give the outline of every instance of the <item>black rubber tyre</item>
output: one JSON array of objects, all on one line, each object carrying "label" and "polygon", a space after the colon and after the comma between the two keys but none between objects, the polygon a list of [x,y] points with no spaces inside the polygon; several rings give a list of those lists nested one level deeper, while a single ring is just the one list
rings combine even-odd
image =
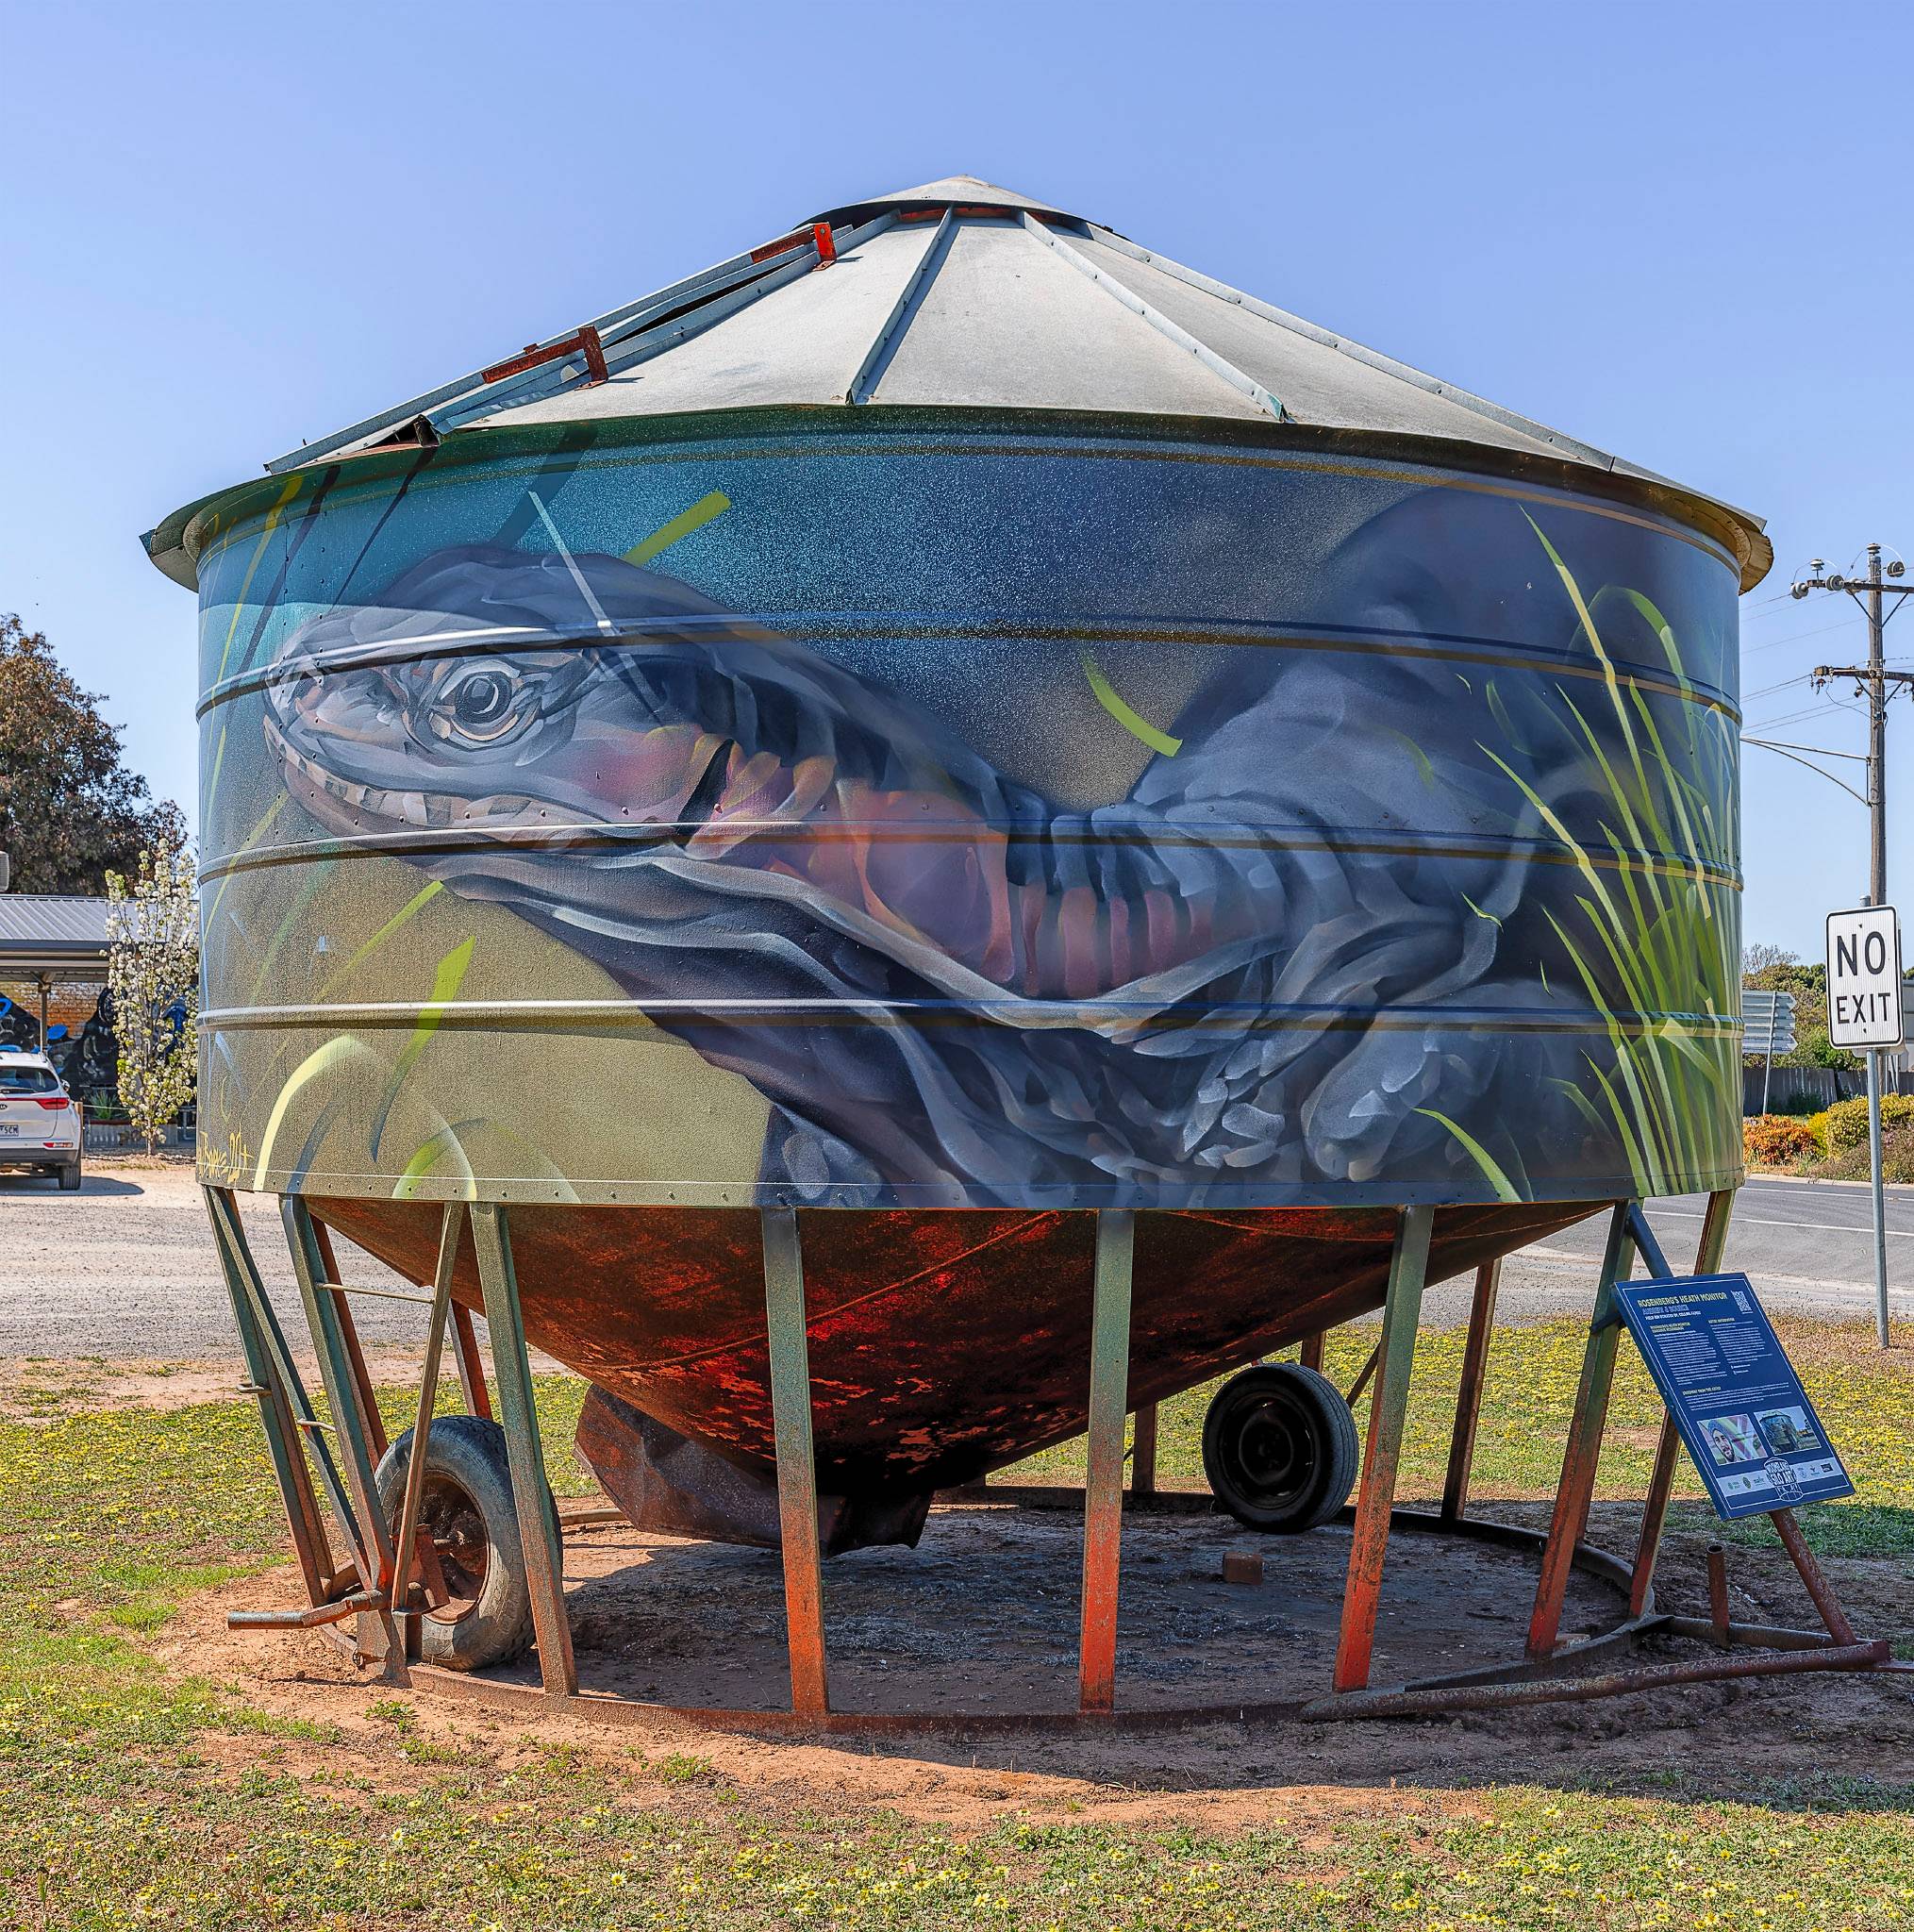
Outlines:
[{"label": "black rubber tyre", "polygon": [[[433,1536],[451,1600],[436,1603],[420,1620],[420,1660],[456,1670],[470,1671],[510,1660],[524,1652],[532,1638],[531,1607],[503,1428],[492,1421],[461,1414],[437,1418],[429,1427],[420,1525]],[[409,1428],[392,1442],[375,1471],[376,1494],[395,1536],[401,1512],[413,1432]]]},{"label": "black rubber tyre", "polygon": [[1360,1468],[1360,1443],[1350,1407],[1335,1386],[1317,1371],[1295,1363],[1252,1366],[1229,1379],[1213,1398],[1205,1421],[1203,1450],[1206,1474],[1215,1497],[1231,1515],[1250,1528],[1275,1534],[1299,1534],[1331,1520],[1347,1501]]},{"label": "black rubber tyre", "polygon": [[78,1191],[82,1184],[82,1168],[78,1160],[62,1165],[58,1171],[59,1190],[64,1191]]}]

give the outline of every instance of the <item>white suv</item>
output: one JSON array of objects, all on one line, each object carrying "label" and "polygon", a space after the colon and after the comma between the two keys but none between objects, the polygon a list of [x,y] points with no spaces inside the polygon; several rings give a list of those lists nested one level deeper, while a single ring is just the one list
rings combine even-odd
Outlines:
[{"label": "white suv", "polygon": [[0,1168],[28,1168],[58,1174],[61,1190],[74,1191],[81,1187],[83,1137],[79,1109],[67,1093],[57,1072],[44,1055],[0,1048]]}]

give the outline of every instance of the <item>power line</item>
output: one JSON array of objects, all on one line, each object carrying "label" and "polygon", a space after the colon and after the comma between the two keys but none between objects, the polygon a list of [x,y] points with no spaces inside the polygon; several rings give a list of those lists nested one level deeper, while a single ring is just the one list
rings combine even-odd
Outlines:
[{"label": "power line", "polygon": [[1742,655],[1747,656],[1828,634],[1843,627],[1840,624],[1837,623],[1744,647]]},{"label": "power line", "polygon": [[1742,694],[1742,703],[1745,707],[1760,697],[1809,681],[1813,673],[1804,673]]}]

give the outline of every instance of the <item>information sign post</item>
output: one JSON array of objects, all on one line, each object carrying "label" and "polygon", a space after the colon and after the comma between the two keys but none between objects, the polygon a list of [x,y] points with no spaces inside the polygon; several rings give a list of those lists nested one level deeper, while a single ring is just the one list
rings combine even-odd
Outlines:
[{"label": "information sign post", "polygon": [[1828,915],[1826,924],[1829,1036],[1832,1044],[1865,1054],[1868,1074],[1869,1128],[1875,1257],[1877,1336],[1882,1348],[1889,1343],[1884,1194],[1881,1138],[1881,1051],[1899,1048],[1905,1041],[1900,936],[1897,914],[1892,907],[1872,906]]}]

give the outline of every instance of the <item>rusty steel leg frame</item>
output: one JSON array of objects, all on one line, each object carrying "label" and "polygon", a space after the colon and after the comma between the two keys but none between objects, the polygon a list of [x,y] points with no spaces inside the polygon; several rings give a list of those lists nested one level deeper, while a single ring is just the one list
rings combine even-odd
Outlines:
[{"label": "rusty steel leg frame", "polygon": [[[393,1555],[390,1532],[376,1495],[374,1457],[365,1411],[371,1390],[358,1381],[341,1321],[342,1297],[321,1284],[335,1282],[337,1274],[325,1267],[311,1214],[300,1196],[283,1196],[281,1209],[294,1273],[314,1346],[351,1496],[359,1522],[360,1586],[378,1601],[360,1625],[361,1641],[375,1634],[388,1676],[403,1682],[407,1675],[402,1637],[391,1610]],[[367,1576],[363,1564],[371,1561],[374,1574]]]},{"label": "rusty steel leg frame", "polygon": [[[1332,1694],[1304,1705],[1229,1705],[1238,1719],[1296,1715],[1311,1721],[1418,1715],[1605,1697],[1665,1685],[1746,1675],[1873,1669],[1891,1664],[1887,1641],[1859,1641],[1789,1509],[1769,1513],[1824,1624],[1826,1633],[1724,1621],[1720,1579],[1706,1619],[1656,1611],[1651,1577],[1675,1461],[1675,1439],[1665,1431],[1633,1563],[1582,1543],[1618,1329],[1601,1319],[1620,1269],[1616,1224],[1656,1276],[1671,1271],[1638,1206],[1618,1208],[1549,1535],[1468,1515],[1469,1462],[1493,1314],[1494,1272],[1480,1273],[1441,1510],[1394,1508],[1393,1493],[1433,1215],[1427,1208],[1403,1211],[1391,1257],[1360,1492],[1344,1515],[1354,1532]],[[802,1257],[795,1212],[771,1208],[762,1214],[770,1357],[793,1685],[791,1711],[678,1710],[691,1722],[769,1733],[967,1727],[1048,1728],[1112,1712],[1134,1217],[1119,1210],[1099,1214],[1093,1300],[1088,1476],[1084,1491],[999,1488],[1001,1501],[1085,1511],[1079,1712],[834,1714],[827,1702]],[[408,1573],[372,1495],[358,1377],[333,1292],[331,1255],[301,1202],[281,1204],[345,1465],[343,1478],[312,1410],[246,1242],[231,1191],[207,1188],[207,1206],[311,1606],[305,1610],[232,1612],[228,1622],[245,1627],[308,1628],[370,1611],[391,1632],[396,1591]],[[1567,1572],[1579,1568],[1630,1597],[1629,1617],[1605,1632],[1549,1653],[1373,1690],[1366,1688],[1382,1572],[1390,1527],[1539,1552],[1543,1574],[1536,1613],[1558,1623]],[[603,1719],[644,1718],[669,1707],[579,1692],[563,1602],[558,1515],[546,1482],[504,1208],[448,1208],[439,1256],[419,1426],[428,1426],[446,1329],[471,1340],[449,1293],[461,1218],[469,1213],[483,1284],[547,1697]],[[1654,1633],[1725,1645],[1741,1654],[1581,1676],[1573,1667]],[[542,1693],[424,1668],[408,1679],[403,1643],[387,1641],[387,1674],[444,1694],[514,1706]],[[325,1494],[354,1553],[354,1568],[334,1570],[301,1436],[305,1431]],[[1732,1193],[1712,1196],[1696,1272],[1719,1266]],[[1133,1504],[1154,1513],[1208,1509],[1208,1498],[1157,1493],[1138,1484]],[[1134,1713],[1143,1724],[1211,1721],[1218,1707]],[[1154,1449],[1144,1410],[1138,1412],[1139,1467],[1153,1474]],[[419,1509],[409,1471],[399,1541]]]},{"label": "rusty steel leg frame", "polygon": [[259,1399],[260,1418],[310,1607],[325,1604],[332,1591],[333,1563],[324,1520],[317,1502],[293,1408],[274,1362],[273,1352],[247,1285],[257,1274],[230,1190],[204,1189],[205,1201],[231,1304],[246,1369],[246,1391]]},{"label": "rusty steel leg frame", "polygon": [[1456,1522],[1466,1514],[1477,1425],[1484,1388],[1502,1265],[1499,1257],[1477,1269],[1440,1511],[1444,1521]]},{"label": "rusty steel leg frame", "polygon": [[1376,1615],[1392,1510],[1413,1356],[1419,1324],[1434,1214],[1432,1207],[1411,1207],[1402,1211],[1391,1255],[1377,1360],[1376,1388],[1372,1402],[1332,1683],[1338,1694],[1363,1690],[1368,1684]]},{"label": "rusty steel leg frame", "polygon": [[547,1480],[505,1204],[475,1201],[468,1208],[484,1297],[517,1519],[530,1592],[535,1635],[543,1689],[551,1696],[575,1695],[578,1682],[563,1591],[563,1551],[556,1506]]},{"label": "rusty steel leg frame", "polygon": [[1128,1401],[1130,1323],[1134,1248],[1134,1213],[1126,1209],[1104,1209],[1097,1212],[1089,1397],[1084,1541],[1080,1612],[1079,1709],[1087,1713],[1113,1710],[1123,1500],[1123,1438]]},{"label": "rusty steel leg frame", "polygon": [[779,1207],[760,1209],[770,1379],[774,1422],[792,1714],[823,1718],[829,1710],[827,1665],[823,1621],[823,1591],[807,1316],[800,1232],[795,1209]]}]

